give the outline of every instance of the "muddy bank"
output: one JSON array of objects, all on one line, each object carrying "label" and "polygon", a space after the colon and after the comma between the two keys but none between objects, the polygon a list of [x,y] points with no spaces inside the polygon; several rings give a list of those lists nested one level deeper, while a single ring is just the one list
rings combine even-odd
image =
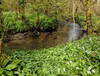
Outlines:
[{"label": "muddy bank", "polygon": [[40,36],[40,32],[23,32],[25,33],[21,33],[11,34],[7,34],[4,40],[6,42],[19,39],[19,40],[22,39],[30,37],[39,37]]}]

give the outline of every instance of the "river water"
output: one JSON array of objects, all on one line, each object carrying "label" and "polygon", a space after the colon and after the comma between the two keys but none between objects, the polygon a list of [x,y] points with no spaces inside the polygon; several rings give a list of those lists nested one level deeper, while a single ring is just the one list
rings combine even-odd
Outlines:
[{"label": "river water", "polygon": [[20,39],[16,39],[8,42],[6,43],[5,43],[9,49],[29,49],[27,50],[36,49],[40,49],[52,47],[57,46],[55,45],[63,44],[69,41],[72,41],[72,39],[75,40],[82,38],[81,37],[85,36],[84,32],[83,34],[78,24],[75,24],[75,31],[73,31],[73,23],[66,23],[68,24],[60,25],[57,30],[51,33],[47,32],[41,32],[39,37],[29,37]]}]

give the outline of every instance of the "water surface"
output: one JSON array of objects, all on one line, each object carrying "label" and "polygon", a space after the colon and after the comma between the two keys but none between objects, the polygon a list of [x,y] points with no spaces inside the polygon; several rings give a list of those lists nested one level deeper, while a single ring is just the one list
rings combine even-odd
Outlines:
[{"label": "water surface", "polygon": [[59,26],[57,30],[51,33],[47,32],[43,32],[39,34],[41,35],[38,37],[30,37],[19,39],[13,40],[6,43],[6,45],[7,45],[9,49],[24,49],[22,48],[29,49],[41,49],[46,48],[53,47],[59,44],[63,44],[69,41],[71,41],[73,40],[71,39],[76,40],[82,37],[83,37],[82,32],[80,29],[79,25],[77,24],[75,24],[75,31],[73,31],[73,23],[67,23],[69,24],[61,25]]}]

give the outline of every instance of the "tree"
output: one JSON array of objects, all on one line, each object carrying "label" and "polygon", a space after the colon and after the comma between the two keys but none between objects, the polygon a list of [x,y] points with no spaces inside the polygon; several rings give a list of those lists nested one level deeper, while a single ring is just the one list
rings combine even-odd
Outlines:
[{"label": "tree", "polygon": [[[2,0],[0,0],[0,53],[2,53],[4,49],[2,48],[4,47],[3,44],[4,39],[6,35],[6,24],[3,23],[3,20],[6,20],[2,18],[3,13],[2,15],[3,9],[2,11],[3,5],[2,4]],[[5,18],[6,18],[6,17],[5,16]]]},{"label": "tree", "polygon": [[73,29],[72,40],[73,42],[74,38],[75,28],[75,1],[73,0]]},{"label": "tree", "polygon": [[21,17],[22,21],[26,20],[25,19],[25,2],[26,4],[25,0],[19,0],[18,2],[19,10],[19,14],[20,12],[22,16]]},{"label": "tree", "polygon": [[90,10],[91,4],[91,0],[85,0],[86,4],[86,18],[87,30],[88,34],[91,34],[92,32],[92,26],[91,13],[91,8]]},{"label": "tree", "polygon": [[2,4],[2,0],[0,0],[0,54],[2,52],[2,48],[3,44],[2,39],[2,17],[1,19],[2,13],[2,6],[1,8]]}]

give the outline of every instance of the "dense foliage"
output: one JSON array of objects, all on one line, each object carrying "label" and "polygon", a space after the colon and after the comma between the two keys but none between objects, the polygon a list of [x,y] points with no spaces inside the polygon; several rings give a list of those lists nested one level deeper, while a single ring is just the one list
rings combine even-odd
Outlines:
[{"label": "dense foliage", "polygon": [[[30,30],[34,31],[33,29],[37,30],[38,29],[39,31],[43,31],[52,30],[56,28],[57,26],[56,22],[57,24],[57,22],[62,20],[64,18],[62,17],[67,15],[67,10],[69,10],[65,8],[67,8],[66,4],[67,6],[68,1],[64,0],[60,1],[62,0],[55,1],[57,0],[51,0],[53,1],[47,0],[41,0],[43,1],[39,0],[15,0],[17,1],[13,0],[9,1],[10,0],[2,0],[2,7],[3,11],[2,9],[3,15],[3,24],[6,28],[8,32],[9,31],[12,33],[21,32]],[[61,9],[63,8],[64,10]]]},{"label": "dense foliage", "polygon": [[[4,50],[4,46],[3,41],[6,36],[6,34],[13,33],[24,32],[29,31],[33,32],[34,35],[34,31],[43,31],[52,30],[56,28],[58,23],[67,21],[71,21],[69,19],[75,23],[75,18],[79,16],[79,18],[78,22],[82,25],[82,29],[91,33],[87,33],[90,34],[95,31],[98,32],[100,27],[100,18],[96,16],[96,11],[92,14],[91,9],[96,9],[96,7],[94,8],[95,5],[98,0],[92,0],[94,1],[88,0],[9,0],[0,0],[0,26],[1,24],[0,31],[0,56],[0,76],[94,76],[99,76],[100,74],[100,37],[96,36],[89,36],[80,40],[72,42],[68,42],[68,43],[63,45],[59,45],[55,47],[52,47],[48,49],[35,50],[31,50],[26,52],[25,50],[16,50],[12,52],[9,52],[12,54],[6,58],[6,55],[1,53],[8,50]],[[91,18],[92,15],[96,17]],[[73,32],[75,28],[74,26],[73,30]],[[83,14],[86,13],[85,15]]]},{"label": "dense foliage", "polygon": [[[58,26],[54,23],[58,21],[60,22],[61,20],[62,22],[70,19],[68,18],[71,18],[72,21],[72,17],[73,11],[72,13],[73,6],[73,2],[71,2],[74,1],[74,5],[75,5],[74,9],[75,13],[75,17],[77,15],[84,15],[86,8],[84,2],[85,4],[85,0],[79,1],[81,0],[71,0],[71,1],[67,0],[41,0],[43,1],[39,0],[15,0],[17,1],[13,0],[9,1],[10,0],[2,0],[3,18],[5,18],[9,12],[10,12],[9,16],[5,20],[3,25],[7,25],[7,30],[11,31],[12,32],[20,32],[30,30],[34,28],[36,29],[38,28],[40,30],[45,31],[43,30],[53,29],[57,27]],[[93,21],[93,31],[98,30],[99,26],[100,26],[100,22],[95,24]],[[97,4],[95,3],[97,0],[94,1],[91,1],[91,7],[93,11],[96,10],[96,7],[93,6]],[[87,29],[86,22],[85,20],[85,24],[83,24],[86,31]],[[94,15],[94,13],[92,12],[90,13]],[[38,16],[42,16],[42,18],[40,17]],[[81,24],[80,20],[79,21]]]},{"label": "dense foliage", "polygon": [[56,46],[55,48],[44,49],[40,50],[31,50],[27,52],[20,50],[18,50],[16,51],[3,62],[1,67],[0,70],[0,75],[3,76],[7,75],[8,76],[18,76],[16,75],[23,76],[94,76],[99,76],[100,74],[100,37],[94,36],[89,36],[87,37],[77,41],[71,42],[66,43],[68,44]]},{"label": "dense foliage", "polygon": [[[93,16],[92,19],[92,25],[93,31],[100,32],[99,30],[100,26],[100,17],[96,16]],[[79,22],[81,27],[82,27],[83,30],[87,30],[87,26],[85,26],[86,24],[86,17],[84,16],[79,16],[78,22]]]},{"label": "dense foliage", "polygon": [[[39,29],[43,31],[47,30],[48,29],[55,29],[57,26],[57,24],[53,22],[55,22],[55,19],[51,17],[49,17],[43,14],[40,14],[38,22],[38,26],[37,23],[37,12],[33,13],[28,15],[29,14],[25,14],[25,19],[26,17],[25,21],[22,21],[21,16],[21,14],[17,16],[16,17],[16,13],[14,12],[3,12],[4,23],[4,27],[6,24],[7,31],[14,32],[19,32],[28,31],[33,28],[34,29]],[[42,28],[44,29],[41,29]]]}]

